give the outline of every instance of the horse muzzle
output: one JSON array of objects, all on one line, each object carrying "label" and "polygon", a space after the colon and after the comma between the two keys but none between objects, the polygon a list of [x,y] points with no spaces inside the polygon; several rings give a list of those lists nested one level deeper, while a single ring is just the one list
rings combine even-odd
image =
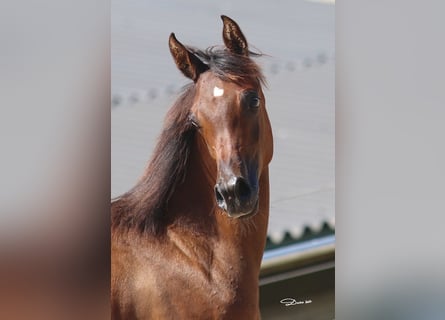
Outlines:
[{"label": "horse muzzle", "polygon": [[229,217],[236,218],[255,214],[258,210],[258,187],[250,185],[249,181],[241,177],[232,176],[227,180],[220,179],[215,186],[215,195],[218,206],[225,211],[226,211]]}]

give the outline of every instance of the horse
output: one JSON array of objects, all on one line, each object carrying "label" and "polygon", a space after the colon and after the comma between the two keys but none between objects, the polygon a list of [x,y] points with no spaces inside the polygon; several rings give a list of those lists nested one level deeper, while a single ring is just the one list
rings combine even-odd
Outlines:
[{"label": "horse", "polygon": [[202,50],[181,44],[172,32],[169,38],[169,49],[177,67],[190,81],[166,115],[163,128],[150,161],[141,177],[132,189],[111,202],[111,306],[113,319],[259,319],[259,272],[266,239],[269,214],[269,175],[268,166],[273,156],[273,137],[262,88],[266,82],[260,68],[252,58],[261,54],[250,51],[244,35],[236,22],[227,16],[222,16],[224,46],[215,46]]}]

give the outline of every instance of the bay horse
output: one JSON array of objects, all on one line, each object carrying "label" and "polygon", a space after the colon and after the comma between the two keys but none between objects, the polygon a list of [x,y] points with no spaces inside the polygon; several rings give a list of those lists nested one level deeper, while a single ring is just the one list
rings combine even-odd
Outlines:
[{"label": "bay horse", "polygon": [[266,237],[269,213],[269,179],[268,168],[273,152],[272,130],[265,106],[265,99],[262,89],[265,80],[258,65],[251,58],[257,54],[250,51],[245,37],[236,22],[222,15],[224,47],[211,47],[204,51],[184,45],[177,40],[173,32],[169,38],[169,48],[178,69],[193,82],[187,86],[167,114],[163,129],[151,159],[143,175],[134,187],[111,203],[112,239],[111,256],[111,306],[113,319],[260,319],[258,278]]}]

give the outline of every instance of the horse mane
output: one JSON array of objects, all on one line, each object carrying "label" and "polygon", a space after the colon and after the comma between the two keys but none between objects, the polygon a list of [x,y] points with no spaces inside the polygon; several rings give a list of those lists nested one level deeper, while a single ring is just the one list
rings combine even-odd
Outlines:
[{"label": "horse mane", "polygon": [[[190,118],[190,112],[196,92],[194,83],[186,86],[182,93],[167,114],[162,131],[155,148],[151,159],[142,176],[133,188],[113,200],[111,204],[111,224],[113,229],[120,228],[127,230],[135,230],[141,233],[146,232],[153,235],[160,235],[168,223],[167,205],[177,186],[184,181],[187,170],[190,151],[193,145],[196,129]],[[210,47],[204,51],[189,47],[187,48],[198,57],[208,66],[210,71],[223,80],[236,83],[240,85],[255,82],[265,84],[265,79],[259,67],[250,57],[234,54],[225,49]],[[251,53],[251,55],[258,56],[261,54]]]},{"label": "horse mane", "polygon": [[194,85],[189,85],[174,104],[167,114],[162,132],[159,138],[151,159],[143,175],[133,188],[112,202],[112,227],[124,227],[154,234],[158,234],[166,218],[163,213],[166,209],[167,203],[176,187],[184,178],[189,155],[195,131],[189,117],[190,110],[195,92]]}]

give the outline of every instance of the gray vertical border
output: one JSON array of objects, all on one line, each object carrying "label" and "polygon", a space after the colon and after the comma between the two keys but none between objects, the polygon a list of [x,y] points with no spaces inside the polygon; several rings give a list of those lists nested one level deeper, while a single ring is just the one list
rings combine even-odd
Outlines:
[{"label": "gray vertical border", "polygon": [[336,5],[336,229],[337,240],[336,263],[336,319],[443,319],[445,257],[444,242],[445,204],[445,40],[445,4],[440,1],[339,1]]}]

